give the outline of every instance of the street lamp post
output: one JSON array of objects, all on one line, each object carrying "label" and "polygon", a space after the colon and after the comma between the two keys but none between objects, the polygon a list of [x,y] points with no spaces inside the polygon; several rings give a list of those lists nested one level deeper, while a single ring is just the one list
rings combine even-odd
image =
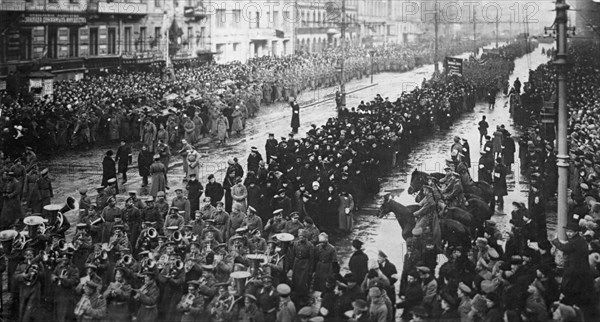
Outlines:
[{"label": "street lamp post", "polygon": [[374,49],[371,49],[369,52],[371,60],[371,74],[370,76],[371,84],[373,84],[373,77],[374,69],[373,71],[374,65],[373,63],[375,51]]},{"label": "street lamp post", "polygon": [[556,0],[556,13],[555,26],[557,33],[557,51],[554,63],[556,67],[557,79],[558,121],[557,133],[558,153],[557,157],[558,177],[557,223],[558,238],[562,241],[566,240],[565,226],[568,220],[568,206],[567,202],[568,196],[568,183],[569,161],[567,136],[568,118],[567,95],[567,68],[568,64],[567,57],[567,20],[568,22],[567,12],[570,6],[563,0]]}]

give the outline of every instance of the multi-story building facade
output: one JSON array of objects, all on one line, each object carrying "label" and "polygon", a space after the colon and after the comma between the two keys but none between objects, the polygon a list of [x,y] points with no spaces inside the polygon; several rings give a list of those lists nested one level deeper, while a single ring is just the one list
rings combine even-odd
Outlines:
[{"label": "multi-story building facade", "polygon": [[[0,76],[17,70],[28,71],[40,65],[49,67],[58,79],[63,78],[80,77],[82,73],[88,70],[118,67],[124,64],[149,63],[166,59],[165,53],[171,45],[171,54],[177,51],[176,57],[194,57],[198,54],[210,50],[207,45],[208,33],[201,23],[206,15],[202,8],[201,0],[68,0],[0,0],[0,20],[6,23],[6,32],[0,35]],[[176,35],[167,36],[170,29],[176,30]]]},{"label": "multi-story building facade", "polygon": [[[330,47],[337,47],[340,43],[342,28],[342,17],[341,2],[309,1],[299,1],[295,3],[298,11],[295,30],[296,34],[296,49],[303,52],[318,52]],[[350,45],[358,45],[359,41],[359,27],[357,23],[358,15],[357,8],[352,6],[347,5],[345,8],[346,21],[346,39]]]},{"label": "multi-story building facade", "polygon": [[210,50],[216,53],[215,60],[221,63],[232,61],[240,61],[244,62],[253,57],[289,55],[294,52],[293,31],[295,10],[293,1],[283,0],[266,0],[252,1],[248,0],[232,1],[221,1],[213,0],[205,2],[208,13],[207,25],[210,32]]}]

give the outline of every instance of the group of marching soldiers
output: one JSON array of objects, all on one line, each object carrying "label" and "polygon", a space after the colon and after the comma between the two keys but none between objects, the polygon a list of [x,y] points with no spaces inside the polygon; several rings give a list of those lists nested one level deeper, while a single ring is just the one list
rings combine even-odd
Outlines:
[{"label": "group of marching soldiers", "polygon": [[[71,226],[64,213],[74,209],[72,198],[64,206],[52,204],[45,206],[42,214],[25,217],[21,226],[0,232],[3,254],[0,269],[8,270],[11,311],[17,321],[31,321],[52,319],[56,321],[130,321],[135,318],[139,321],[279,321],[278,315],[289,314],[290,296],[307,297],[322,274],[312,274],[315,270],[330,274],[337,255],[326,234],[320,232],[308,216],[301,223],[296,212],[284,218],[282,209],[275,210],[272,219],[264,227],[253,206],[248,207],[241,226],[230,233],[217,226],[216,215],[223,203],[219,201],[216,208],[210,205],[188,216],[176,207],[170,207],[164,217],[154,208],[152,196],[143,202],[131,191],[124,210],[116,206],[114,196],[108,196],[108,204],[100,210],[92,205],[85,189],[81,189],[79,219],[73,238],[64,235]],[[107,196],[103,193],[98,196],[97,203]],[[155,218],[149,214],[156,211]]]}]

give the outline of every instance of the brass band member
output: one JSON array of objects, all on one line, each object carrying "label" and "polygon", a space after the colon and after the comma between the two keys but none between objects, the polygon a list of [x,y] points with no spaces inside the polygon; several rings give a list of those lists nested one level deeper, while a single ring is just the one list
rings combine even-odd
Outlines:
[{"label": "brass band member", "polygon": [[159,271],[157,279],[161,290],[160,313],[165,315],[163,317],[172,320],[178,320],[179,314],[176,307],[182,294],[182,287],[185,282],[185,276],[184,265],[180,258],[174,253],[174,243],[170,241],[166,243],[167,254],[162,256],[168,256],[166,263]]},{"label": "brass band member", "polygon": [[258,308],[257,304],[257,300],[255,296],[251,294],[244,294],[244,301],[243,306],[238,308],[236,316],[235,321],[244,322],[253,322],[264,321],[264,316],[262,311]]},{"label": "brass band member", "polygon": [[153,322],[158,320],[158,313],[157,304],[160,292],[160,291],[155,281],[156,274],[152,271],[146,271],[142,273],[144,277],[144,285],[139,289],[135,291],[134,299],[141,304],[137,313],[137,321]]},{"label": "brass band member", "polygon": [[40,306],[41,294],[41,289],[43,278],[44,267],[41,263],[33,261],[34,257],[34,250],[31,248],[27,248],[23,252],[24,261],[18,265],[14,276],[15,282],[18,286],[19,302],[19,321],[29,321],[38,316]]},{"label": "brass band member", "polygon": [[84,287],[87,281],[91,281],[99,285],[103,285],[103,280],[97,273],[97,268],[98,268],[95,264],[89,263],[85,266],[86,271],[86,275],[83,277],[79,279],[79,283],[76,288],[76,292],[80,294],[84,291]]},{"label": "brass band member", "polygon": [[129,321],[131,317],[130,315],[129,304],[131,298],[132,288],[128,281],[129,274],[124,267],[116,267],[114,277],[115,280],[109,284],[103,295],[107,302],[108,313],[107,314],[106,322],[112,322]]},{"label": "brass band member", "polygon": [[76,300],[76,295],[75,288],[79,282],[79,269],[73,264],[72,259],[74,254],[72,249],[67,249],[59,260],[58,264],[51,275],[50,279],[52,283],[50,287],[54,289],[54,319],[57,321],[72,321],[73,317],[73,312]]},{"label": "brass band member", "polygon": [[203,315],[205,314],[204,307],[204,297],[200,295],[198,291],[200,284],[198,281],[188,281],[188,292],[182,296],[177,306],[177,310],[182,312],[181,322],[190,322],[199,321],[203,320]]},{"label": "brass band member", "polygon": [[263,312],[265,322],[275,322],[277,319],[277,309],[279,305],[279,296],[275,289],[273,285],[273,277],[269,275],[262,275],[262,287],[259,291],[257,297],[258,303]]},{"label": "brass band member", "polygon": [[212,300],[209,304],[207,308],[208,312],[212,317],[212,321],[217,322],[221,322],[228,321],[231,314],[230,309],[234,303],[234,297],[232,293],[235,293],[235,289],[231,292],[229,290],[230,283],[220,283],[216,285],[218,288],[218,293]]},{"label": "brass band member", "polygon": [[102,286],[91,281],[87,281],[84,286],[84,293],[75,308],[74,312],[79,322],[101,322],[106,315],[106,302],[103,297],[100,297],[99,290]]}]

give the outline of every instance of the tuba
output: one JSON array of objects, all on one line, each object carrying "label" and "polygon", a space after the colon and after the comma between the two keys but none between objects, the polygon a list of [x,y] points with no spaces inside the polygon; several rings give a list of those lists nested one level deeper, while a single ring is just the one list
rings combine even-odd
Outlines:
[{"label": "tuba", "polygon": [[[59,210],[59,214],[61,214],[61,215],[71,210],[75,209],[75,199],[71,197],[68,197],[66,201],[64,206]],[[60,226],[59,224],[58,226],[59,228],[62,224],[62,221]]]},{"label": "tuba", "polygon": [[244,294],[245,290],[245,286],[248,279],[248,278],[253,275],[249,272],[247,271],[238,271],[230,273],[230,277],[234,279],[235,283],[236,291],[236,295],[240,296]]},{"label": "tuba", "polygon": [[55,224],[48,229],[51,229],[52,231],[56,231],[61,228],[64,222],[64,215],[60,212],[58,212],[57,215]]},{"label": "tuba", "polygon": [[248,254],[247,257],[251,262],[250,271],[252,275],[252,276],[256,276],[260,274],[260,268],[261,264],[265,262],[268,258],[263,254]]}]

